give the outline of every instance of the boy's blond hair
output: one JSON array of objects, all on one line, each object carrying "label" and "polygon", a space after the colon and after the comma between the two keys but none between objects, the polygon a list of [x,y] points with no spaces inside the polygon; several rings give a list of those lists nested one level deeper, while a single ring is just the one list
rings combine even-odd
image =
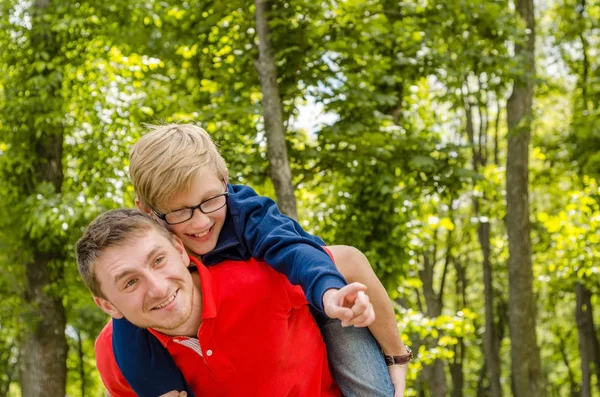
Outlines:
[{"label": "boy's blond hair", "polygon": [[150,131],[134,144],[130,156],[130,176],[138,199],[143,206],[150,206],[159,212],[166,212],[165,204],[175,193],[188,191],[195,182],[200,172],[207,167],[220,179],[226,179],[228,175],[227,165],[209,135],[204,129],[192,124],[171,124],[159,126],[148,126]]}]

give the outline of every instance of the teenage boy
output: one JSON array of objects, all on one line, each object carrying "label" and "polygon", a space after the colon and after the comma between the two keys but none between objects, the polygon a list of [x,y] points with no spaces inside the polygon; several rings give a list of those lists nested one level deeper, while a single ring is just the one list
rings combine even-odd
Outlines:
[{"label": "teenage boy", "polygon": [[[287,276],[292,283],[302,286],[325,338],[334,375],[345,396],[394,396],[390,375],[398,397],[403,395],[406,370],[406,361],[412,357],[399,340],[394,314],[387,295],[362,254],[348,247],[329,247],[338,265],[348,280],[363,282],[368,286],[378,317],[371,329],[392,364],[388,374],[383,356],[368,330],[355,328],[369,325],[373,319],[361,303],[367,296],[345,286],[345,281],[324,249],[322,240],[308,234],[296,222],[281,214],[272,200],[259,196],[249,187],[228,185],[228,171],[224,161],[207,133],[195,125],[168,125],[154,128],[134,145],[130,158],[131,178],[138,198],[137,205],[143,211],[154,215],[169,230],[181,239],[189,254],[201,259],[204,265],[211,266],[227,260],[246,260],[250,258],[261,260]],[[167,385],[161,374],[175,372],[172,363],[156,359],[146,347],[158,344],[156,340],[125,321],[114,322],[113,343],[117,362],[125,378],[139,395],[151,395],[159,383]],[[140,357],[153,357],[152,361],[144,360],[140,366]],[[327,317],[342,320],[341,325],[339,321],[327,321]],[[175,384],[172,390],[184,390]],[[342,310],[347,306],[357,310]]]},{"label": "teenage boy", "polygon": [[[292,286],[285,277],[264,263],[253,259],[242,261],[225,260],[218,266],[206,267],[198,260],[188,255],[181,241],[149,216],[135,209],[111,210],[100,216],[89,225],[77,246],[78,268],[83,279],[93,294],[96,304],[114,318],[124,317],[138,326],[147,329],[166,349],[187,380],[191,393],[201,396],[278,396],[339,397],[340,392],[330,373],[325,345],[301,288]],[[111,395],[127,397],[136,395],[121,375],[112,354],[111,323],[107,323],[95,344],[99,372]]]}]

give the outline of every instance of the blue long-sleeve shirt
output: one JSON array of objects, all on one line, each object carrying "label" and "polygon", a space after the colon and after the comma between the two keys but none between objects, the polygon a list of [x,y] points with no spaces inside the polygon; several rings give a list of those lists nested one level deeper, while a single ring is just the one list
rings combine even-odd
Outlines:
[{"label": "blue long-sleeve shirt", "polygon": [[[341,288],[347,283],[323,247],[324,243],[321,239],[305,232],[296,221],[280,213],[274,201],[266,197],[257,195],[252,188],[242,185],[228,185],[227,215],[215,248],[200,259],[207,266],[216,265],[225,260],[246,260],[252,257],[265,262],[288,277],[291,283],[302,287],[310,306],[323,313],[322,296],[329,288]],[[122,373],[136,394],[143,397],[155,397],[173,390],[187,391],[189,397],[194,395],[173,360],[158,340],[147,331],[134,326],[125,319],[113,320],[113,348],[116,361]]]}]

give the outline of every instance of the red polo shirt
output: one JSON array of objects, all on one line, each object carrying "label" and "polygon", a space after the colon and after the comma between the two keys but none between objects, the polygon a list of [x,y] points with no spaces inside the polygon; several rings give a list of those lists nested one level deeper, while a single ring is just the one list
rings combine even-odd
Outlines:
[{"label": "red polo shirt", "polygon": [[[309,310],[302,288],[292,286],[285,276],[271,268],[266,263],[251,259],[247,261],[226,261],[218,265],[207,268],[192,258],[198,268],[202,290],[202,322],[196,338],[166,336],[150,329],[170,353],[197,397],[228,396],[307,396],[340,396],[340,392],[331,375],[328,365],[326,349],[319,330]],[[108,322],[100,334],[95,344],[97,365],[104,384],[113,397],[135,396],[117,366],[112,349],[112,322]]]}]

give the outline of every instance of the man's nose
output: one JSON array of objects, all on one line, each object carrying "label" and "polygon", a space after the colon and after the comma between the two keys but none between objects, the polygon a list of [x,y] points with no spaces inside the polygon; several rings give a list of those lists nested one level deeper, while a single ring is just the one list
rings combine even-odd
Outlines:
[{"label": "man's nose", "polygon": [[148,294],[151,296],[161,297],[165,296],[168,292],[168,287],[169,283],[166,277],[158,272],[152,272],[147,276],[148,290]]}]

